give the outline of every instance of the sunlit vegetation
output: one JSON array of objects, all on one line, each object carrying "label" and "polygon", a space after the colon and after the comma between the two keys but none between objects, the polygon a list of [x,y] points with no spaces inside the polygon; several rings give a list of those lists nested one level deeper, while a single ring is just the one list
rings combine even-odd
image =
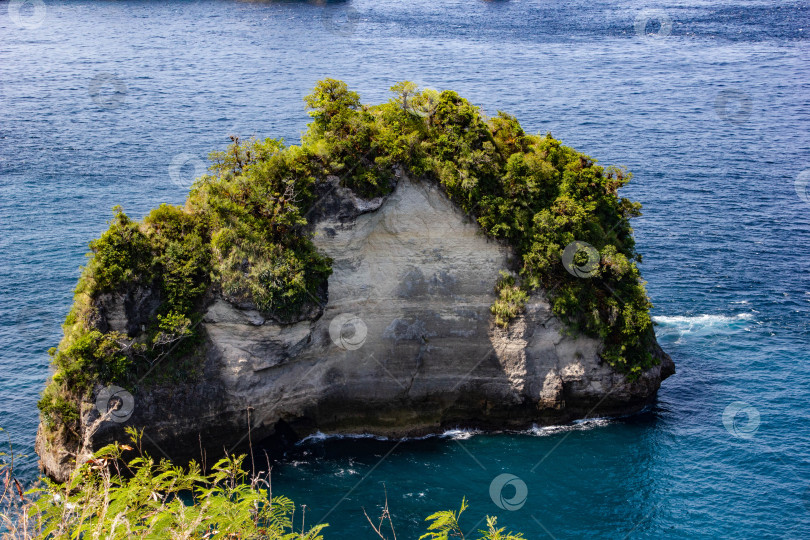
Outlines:
[{"label": "sunlit vegetation", "polygon": [[526,291],[522,289],[515,284],[515,277],[506,272],[501,271],[501,276],[496,285],[495,290],[497,297],[491,308],[496,324],[504,328],[508,327],[509,323],[523,311],[526,302],[528,298]]}]

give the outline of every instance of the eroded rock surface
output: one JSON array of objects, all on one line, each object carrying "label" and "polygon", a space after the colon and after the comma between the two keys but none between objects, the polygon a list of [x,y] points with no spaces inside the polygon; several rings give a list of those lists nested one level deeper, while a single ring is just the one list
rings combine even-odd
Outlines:
[{"label": "eroded rock surface", "polygon": [[[600,342],[591,338],[566,336],[542,294],[533,296],[524,313],[505,330],[495,327],[490,312],[499,271],[512,267],[510,248],[488,238],[431,183],[420,183],[401,175],[396,188],[390,196],[365,202],[337,184],[336,178],[326,185],[313,215],[316,245],[334,260],[327,301],[319,317],[286,325],[264,318],[260,312],[238,307],[221,298],[213,298],[203,318],[208,350],[202,377],[196,382],[136,391],[134,414],[126,424],[104,422],[94,437],[93,448],[123,435],[123,425],[143,426],[149,442],[174,459],[199,458],[201,446],[210,458],[277,433],[301,438],[318,430],[327,433],[371,433],[393,437],[421,435],[453,427],[517,429],[537,424],[561,423],[588,416],[616,415],[637,412],[653,400],[662,379],[675,371],[670,358],[658,348],[653,352],[662,362],[632,383],[599,360]],[[58,450],[39,438],[38,450],[49,473],[57,477],[64,474]],[[115,327],[130,329],[126,308],[116,312]],[[99,416],[94,407],[86,407],[84,425],[89,425]]]}]

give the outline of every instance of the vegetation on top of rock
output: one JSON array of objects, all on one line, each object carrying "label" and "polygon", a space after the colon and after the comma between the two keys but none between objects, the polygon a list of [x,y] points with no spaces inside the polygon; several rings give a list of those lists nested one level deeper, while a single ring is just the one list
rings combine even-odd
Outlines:
[{"label": "vegetation on top of rock", "polygon": [[[65,323],[65,338],[51,353],[56,371],[39,404],[46,426],[75,430],[79,416],[78,406],[96,383],[134,386],[147,373],[171,373],[181,378],[194,375],[200,314],[209,292],[218,291],[234,303],[251,305],[284,324],[323,304],[332,262],[314,248],[307,218],[316,201],[316,187],[330,176],[339,176],[341,185],[366,198],[386,195],[395,187],[397,166],[426,181],[433,181],[490,236],[510,244],[518,257],[514,275],[502,278],[496,286],[497,299],[492,308],[496,323],[504,327],[521,312],[531,293],[546,291],[554,312],[574,332],[582,332],[604,340],[603,358],[616,370],[633,378],[655,362],[649,350],[653,335],[647,296],[637,266],[642,257],[636,253],[629,219],[640,214],[640,205],[617,195],[632,175],[616,167],[603,168],[589,157],[563,145],[551,136],[526,134],[515,117],[502,112],[489,119],[454,91],[421,90],[408,81],[396,84],[390,102],[368,107],[341,81],[325,79],[304,99],[313,119],[299,146],[285,146],[282,140],[233,140],[227,150],[211,154],[210,174],[197,179],[184,206],[161,205],[139,222],[131,221],[119,207],[107,231],[90,244],[91,256],[77,287],[75,303]],[[125,295],[137,290],[151,292],[160,303],[143,330],[130,335],[99,327],[99,300],[106,295]],[[587,278],[574,277],[560,262],[565,247],[576,241],[590,243],[599,253],[599,260]]]}]

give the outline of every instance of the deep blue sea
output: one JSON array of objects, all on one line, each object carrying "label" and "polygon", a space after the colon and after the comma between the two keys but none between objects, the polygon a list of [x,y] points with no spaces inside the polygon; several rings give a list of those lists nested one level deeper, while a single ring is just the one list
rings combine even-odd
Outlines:
[{"label": "deep blue sea", "polygon": [[308,119],[301,99],[321,77],[342,78],[369,103],[387,100],[390,85],[405,78],[435,89],[454,89],[491,114],[501,109],[517,115],[528,132],[549,132],[604,164],[626,165],[635,175],[623,194],[644,204],[644,215],[633,222],[661,344],[674,358],[679,372],[663,384],[656,407],[641,415],[518,434],[454,433],[421,441],[313,440],[300,445],[273,469],[273,490],[307,506],[306,522],[329,521],[328,539],[373,538],[362,509],[376,515],[386,493],[400,540],[418,537],[427,514],[471,501],[461,523],[471,531],[487,513],[530,538],[810,538],[810,142],[810,7],[805,1],[602,1],[354,0],[346,2],[130,1],[0,2],[0,423],[24,457],[17,469],[28,483],[38,478],[33,444],[38,418],[35,403],[48,375],[48,348],[56,346],[89,241],[103,231],[116,203],[138,218],[160,203],[181,203],[209,151],[225,147],[229,134],[273,136],[297,143]]}]

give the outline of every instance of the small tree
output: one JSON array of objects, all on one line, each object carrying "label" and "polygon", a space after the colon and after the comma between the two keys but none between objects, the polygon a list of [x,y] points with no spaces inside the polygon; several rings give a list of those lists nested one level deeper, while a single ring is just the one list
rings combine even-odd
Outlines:
[{"label": "small tree", "polygon": [[346,110],[357,111],[361,106],[359,93],[349,90],[345,82],[329,78],[318,82],[312,92],[303,98],[309,110],[309,115],[313,117],[317,123],[324,127],[328,126],[333,118]]}]

